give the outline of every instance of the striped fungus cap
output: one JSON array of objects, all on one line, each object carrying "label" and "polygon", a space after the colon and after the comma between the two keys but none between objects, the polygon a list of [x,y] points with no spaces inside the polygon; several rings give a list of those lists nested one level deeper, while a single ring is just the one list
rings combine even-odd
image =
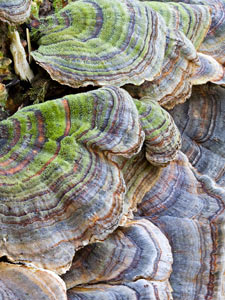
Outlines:
[{"label": "striped fungus cap", "polygon": [[31,10],[31,0],[0,0],[0,20],[4,21],[5,22],[15,24],[19,24],[23,23],[29,18]]},{"label": "striped fungus cap", "polygon": [[45,300],[67,300],[66,289],[65,284],[61,278],[53,272],[43,269],[39,269],[27,266],[17,265],[1,262],[0,265],[0,295],[1,299],[10,300],[15,300],[19,299],[24,300],[36,299]]},{"label": "striped fungus cap", "polygon": [[30,24],[34,27],[32,33],[33,38],[37,40],[39,48],[31,54],[36,62],[49,72],[52,78],[64,84],[76,87],[91,85],[115,85],[120,86],[127,83],[140,84],[147,80],[151,80],[160,72],[165,50],[166,36],[166,26],[162,17],[146,5],[134,0],[117,0],[113,1],[105,0],[80,0],[71,3],[57,13],[53,15]]}]

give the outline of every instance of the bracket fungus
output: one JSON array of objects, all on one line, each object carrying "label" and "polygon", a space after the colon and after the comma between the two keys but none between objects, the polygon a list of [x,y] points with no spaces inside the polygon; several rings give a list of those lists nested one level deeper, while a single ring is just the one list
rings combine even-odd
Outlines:
[{"label": "bracket fungus", "polygon": [[128,93],[118,88],[104,88],[97,91],[67,96],[65,98],[22,109],[11,117],[1,123],[1,141],[0,174],[1,206],[0,228],[2,239],[0,245],[0,255],[6,255],[10,260],[31,262],[35,265],[48,268],[62,274],[69,268],[75,250],[93,241],[103,239],[119,225],[124,223],[123,216],[129,213],[123,210],[123,202],[125,187],[121,172],[109,155],[119,155],[128,157],[138,151],[143,141],[143,132],[139,123],[138,114],[136,107]]},{"label": "bracket fungus", "polygon": [[53,272],[46,270],[42,269],[38,269],[26,266],[16,265],[0,262],[0,295],[1,299],[12,300],[18,299],[28,300],[32,299],[49,300],[56,300],[58,299],[63,300],[67,300],[66,289],[65,284],[62,279]]},{"label": "bracket fungus", "polygon": [[225,182],[225,155],[224,153],[225,149],[224,124],[225,104],[224,100],[225,96],[225,92],[223,88],[208,85],[204,86],[195,87],[189,101],[184,104],[176,106],[171,112],[172,115],[182,135],[182,150],[187,156],[192,165],[202,174],[208,175],[212,179],[221,186],[224,186]]},{"label": "bracket fungus", "polygon": [[165,110],[155,101],[149,100],[147,96],[142,102],[136,100],[135,103],[138,109],[140,122],[143,129],[145,133],[145,142],[144,142],[147,161],[148,160],[151,164],[156,165],[163,166],[167,164],[175,158],[177,153],[181,146],[180,133],[173,120],[169,113]]},{"label": "bracket fungus", "polygon": [[152,80],[156,74],[160,72],[161,65],[164,54],[164,46],[166,39],[165,24],[161,16],[154,12],[151,8],[136,1],[130,0],[119,1],[97,0],[80,0],[71,3],[54,15],[37,21],[33,22],[33,38],[38,40],[39,48],[31,54],[35,60],[44,68],[48,71],[52,78],[62,83],[75,87],[86,86],[90,84],[95,85],[116,85],[120,86],[128,83],[141,84],[145,79]]},{"label": "bracket fungus", "polygon": [[106,281],[115,284],[135,281],[140,278],[152,281],[167,281],[170,275],[172,268],[172,256],[170,246],[167,239],[158,228],[149,221],[144,219],[138,219],[127,222],[124,227],[118,229],[108,237],[105,241],[89,245],[77,252],[70,270],[62,276],[68,288],[71,288],[81,284],[104,282]]},{"label": "bracket fungus", "polygon": [[5,22],[15,24],[19,24],[23,23],[29,18],[31,9],[31,0],[0,0],[0,20],[4,21]]},{"label": "bracket fungus", "polygon": [[164,282],[149,282],[148,280],[140,279],[134,282],[115,285],[110,285],[104,284],[92,285],[84,287],[79,287],[68,290],[68,300],[77,300],[81,299],[86,300],[91,300],[95,299],[102,300],[108,299],[109,300],[119,299],[134,300],[172,300],[170,288],[168,284]]},{"label": "bracket fungus", "polygon": [[[224,131],[225,64],[225,0],[176,0],[172,1],[104,0],[37,0],[30,15],[32,0],[0,1],[0,240],[0,298],[12,300],[20,299],[71,300],[220,300],[225,299],[225,139]],[[30,41],[24,34],[30,31]]]},{"label": "bracket fungus", "polygon": [[[142,217],[146,217],[157,225],[167,237],[171,245],[174,260],[173,265],[173,271],[170,278],[170,282],[173,290],[173,299],[195,299],[196,293],[199,299],[223,299],[222,283],[224,279],[224,253],[225,241],[224,237],[225,211],[225,193],[224,189],[219,187],[208,177],[197,173],[191,166],[186,156],[180,152],[176,159],[165,168],[155,172],[154,169],[149,167],[149,172],[143,169],[141,174],[135,176],[142,177],[142,181],[136,184],[136,189],[142,197],[142,201],[138,206],[138,214]],[[131,196],[135,196],[134,188],[129,194]]]}]

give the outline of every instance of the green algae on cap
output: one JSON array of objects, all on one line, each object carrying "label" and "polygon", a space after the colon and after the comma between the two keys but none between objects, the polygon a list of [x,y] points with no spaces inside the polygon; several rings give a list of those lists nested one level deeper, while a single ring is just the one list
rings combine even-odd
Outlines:
[{"label": "green algae on cap", "polygon": [[163,17],[165,21],[167,26],[171,29],[175,29],[183,32],[188,39],[192,42],[196,49],[198,49],[207,34],[208,31],[211,24],[211,10],[209,6],[205,5],[194,5],[183,3],[175,3],[171,2],[167,3],[151,1],[145,0],[151,8],[158,12]]},{"label": "green algae on cap", "polygon": [[[224,33],[225,29],[225,0],[173,0],[173,2],[179,2],[179,5],[182,1],[186,4],[194,4],[207,6],[210,8],[212,21],[209,29],[205,38],[200,46],[198,50],[202,52],[215,58],[219,62],[224,65],[225,61],[225,54],[224,56],[225,48],[225,37]],[[154,0],[160,2],[171,2],[171,0]],[[202,19],[202,23],[206,22]]]},{"label": "green algae on cap", "polygon": [[0,0],[0,20],[1,20],[5,22],[19,24],[23,23],[29,18],[31,9],[31,0]]},{"label": "green algae on cap", "polygon": [[132,99],[126,91],[113,87],[109,87],[86,93],[66,96],[63,98],[24,108],[0,124],[1,137],[0,142],[0,256],[6,255],[10,260],[18,262],[29,262],[34,265],[52,270],[60,274],[68,270],[73,258],[75,250],[95,240],[103,239],[119,225],[123,223],[127,212],[124,207],[125,186],[122,174],[117,164],[112,161],[111,155],[129,157],[138,152],[143,143],[144,135],[139,123],[138,112]]},{"label": "green algae on cap", "polygon": [[40,47],[31,54],[37,63],[47,70],[53,79],[73,87],[77,87],[90,85],[114,85],[121,86],[127,83],[140,84],[146,80],[151,80],[160,72],[165,50],[166,35],[165,24],[163,18],[148,6],[135,0],[117,0],[113,1],[109,0],[79,0],[69,4],[63,9],[53,15],[32,23],[33,29],[31,34],[37,41]]},{"label": "green algae on cap", "polygon": [[141,125],[145,133],[145,142],[144,142],[147,160],[153,165],[162,166],[166,165],[175,158],[177,153],[181,146],[181,142],[180,133],[172,118],[167,111],[162,108],[156,101],[150,100],[146,97],[141,99],[141,101],[135,100],[135,103],[139,112],[139,116]]}]

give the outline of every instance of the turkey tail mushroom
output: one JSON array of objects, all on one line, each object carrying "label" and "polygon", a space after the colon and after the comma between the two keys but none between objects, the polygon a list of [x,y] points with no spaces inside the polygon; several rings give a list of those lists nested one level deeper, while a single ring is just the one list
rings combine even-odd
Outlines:
[{"label": "turkey tail mushroom", "polygon": [[224,125],[225,104],[224,100],[225,96],[225,92],[223,88],[211,85],[207,85],[203,86],[195,87],[191,97],[185,104],[179,105],[172,110],[170,112],[182,135],[182,150],[187,156],[192,165],[201,173],[207,175],[220,185],[224,187],[225,185],[225,148]]},{"label": "turkey tail mushroom", "polygon": [[[142,201],[138,206],[138,214],[142,217],[146,217],[157,225],[167,237],[171,245],[174,260],[173,267],[173,271],[170,278],[170,282],[172,286],[174,300],[187,299],[192,300],[196,299],[196,294],[199,300],[208,299],[223,299],[222,283],[224,279],[224,250],[225,241],[224,236],[225,214],[225,190],[215,185],[210,177],[200,175],[192,168],[186,156],[180,152],[175,160],[165,168],[161,168],[160,172],[157,176],[150,166],[148,171],[152,173],[142,178],[148,180],[145,185],[139,180],[139,185],[136,185],[136,189],[139,189],[139,195],[142,194]],[[130,196],[135,195],[135,191],[131,191]],[[146,188],[149,182],[149,189]]]},{"label": "turkey tail mushroom", "polygon": [[111,155],[129,157],[138,152],[143,143],[144,135],[140,125],[136,107],[132,99],[126,91],[118,88],[109,87],[86,93],[66,96],[64,98],[46,102],[19,110],[16,114],[0,123],[1,138],[0,143],[0,192],[1,196],[0,217],[0,256],[6,255],[11,261],[22,262],[30,262],[34,265],[52,270],[60,274],[65,272],[70,266],[75,250],[97,240],[102,240],[118,226],[124,222],[123,217],[129,212],[124,210],[124,200],[125,186],[122,174],[117,164],[112,161]]},{"label": "turkey tail mushroom", "polygon": [[23,23],[29,18],[31,10],[31,0],[1,0],[0,3],[0,20],[4,21],[5,22],[15,24],[19,24]]},{"label": "turkey tail mushroom", "polygon": [[47,70],[53,79],[59,81],[60,83],[76,87],[91,85],[114,85],[121,86],[127,83],[140,84],[147,80],[152,80],[160,71],[164,55],[166,39],[165,23],[161,16],[159,15],[146,5],[134,0],[126,0],[122,1],[118,0],[111,1],[105,0],[92,0],[88,1],[80,0],[71,3],[54,15],[41,19],[38,26],[34,25],[32,36],[38,40],[39,48],[31,54],[37,63]]},{"label": "turkey tail mushroom", "polygon": [[179,103],[183,103],[191,94],[191,90],[192,86],[190,80],[189,80],[191,76],[193,67],[198,65],[198,58],[196,50],[193,45],[185,36],[182,32],[172,29],[167,29],[167,37],[164,60],[163,61],[161,73],[156,76],[153,81],[145,81],[141,86],[127,85],[125,86],[126,90],[135,98],[149,97],[148,99],[159,102],[159,104],[166,108],[170,109]]},{"label": "turkey tail mushroom", "polygon": [[118,229],[108,237],[105,241],[89,245],[77,252],[70,270],[62,277],[69,289],[78,285],[91,284],[99,282],[107,282],[114,284],[130,282],[135,281],[141,278],[154,281],[167,281],[172,270],[172,256],[167,238],[162,234],[158,228],[149,221],[144,219],[130,220],[122,227]]},{"label": "turkey tail mushroom", "polygon": [[139,116],[141,125],[145,133],[145,143],[144,141],[146,156],[147,160],[152,164],[160,166],[164,166],[174,159],[177,153],[181,146],[181,140],[179,131],[174,122],[172,118],[167,111],[160,107],[160,105],[155,101],[150,100],[146,97],[141,99],[142,101],[135,100],[135,103],[139,112]]},{"label": "turkey tail mushroom", "polygon": [[[225,38],[224,34],[225,28],[225,0],[173,0],[173,2],[178,2],[179,5],[182,1],[186,4],[208,6],[211,11],[211,16],[212,20],[206,36],[200,46],[198,50],[199,51],[207,55],[209,55],[216,59],[220,63],[223,65],[225,62],[225,58],[224,54],[225,50]],[[171,0],[154,0],[157,2],[171,2]],[[206,23],[205,19],[202,23]]]},{"label": "turkey tail mushroom", "polygon": [[199,66],[195,67],[193,67],[192,75],[190,79],[192,85],[197,85],[204,84],[210,81],[218,85],[225,85],[225,70],[223,66],[219,63],[212,57],[211,56],[200,53],[198,53],[199,62]]},{"label": "turkey tail mushroom", "polygon": [[130,283],[126,283],[115,285],[100,284],[81,287],[76,287],[72,289],[68,290],[67,294],[68,296],[68,300],[77,300],[81,299],[86,300],[112,300],[116,299],[125,300],[172,300],[170,284],[167,282],[152,282],[142,279]]},{"label": "turkey tail mushroom", "polygon": [[199,59],[196,51],[199,47],[207,32],[211,23],[211,17],[210,10],[207,6],[199,5],[189,5],[181,3],[160,3],[152,1],[146,1],[144,3],[159,13],[164,19],[168,27],[167,31],[166,48],[161,73],[156,76],[153,81],[145,81],[141,86],[135,86],[129,85],[125,88],[130,92],[132,96],[140,98],[146,96],[147,96],[152,100],[157,101],[164,107],[169,109],[173,108],[176,104],[185,102],[186,99],[190,97],[191,93],[192,83],[190,79],[192,75],[193,69],[198,67]]},{"label": "turkey tail mushroom", "polygon": [[43,300],[67,300],[66,289],[65,284],[62,279],[53,272],[42,269],[38,269],[30,267],[20,265],[16,265],[0,262],[0,298],[6,300]]}]

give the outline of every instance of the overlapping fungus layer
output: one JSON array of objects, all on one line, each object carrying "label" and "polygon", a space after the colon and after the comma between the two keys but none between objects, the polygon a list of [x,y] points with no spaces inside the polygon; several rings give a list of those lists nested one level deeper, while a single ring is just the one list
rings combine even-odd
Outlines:
[{"label": "overlapping fungus layer", "polygon": [[89,84],[96,85],[123,85],[127,83],[140,84],[146,79],[151,81],[156,74],[160,72],[161,65],[164,54],[164,47],[166,40],[165,24],[162,18],[150,8],[145,5],[140,5],[137,1],[127,0],[122,1],[94,0],[87,1],[81,0],[70,4],[53,16],[49,16],[48,18],[33,22],[33,26],[38,28],[33,30],[33,36],[38,39],[39,48],[31,54],[37,62],[49,72],[52,78],[63,84],[67,84],[73,87],[85,86]]},{"label": "overlapping fungus layer", "polygon": [[[61,3],[64,8],[44,18],[34,19],[30,22],[33,59],[50,74],[51,78],[64,85],[69,85],[73,94],[20,109],[12,116],[0,122],[0,260],[0,299],[95,300],[115,299],[128,300],[222,300],[225,296],[225,262],[225,189],[224,89],[217,85],[225,85],[224,0],[143,1],[133,0],[77,0],[73,1],[53,1],[54,8]],[[9,23],[22,23],[29,17],[31,1],[0,1],[0,20]],[[0,101],[4,102],[8,95],[7,84],[0,83]],[[13,57],[15,72],[20,51],[16,45]],[[3,77],[6,81],[5,70],[7,63],[2,67]],[[87,93],[81,93],[80,87],[86,87]],[[19,29],[12,36],[19,37]]]},{"label": "overlapping fungus layer", "polygon": [[80,250],[76,255],[70,270],[63,276],[63,278],[68,288],[83,284],[101,282],[107,281],[111,283],[131,282],[136,280],[142,278],[154,281],[167,281],[171,273],[172,257],[170,246],[166,238],[160,231],[160,230],[149,221],[144,219],[128,221],[126,225],[113,233],[104,241],[90,245]]},{"label": "overlapping fungus layer", "polygon": [[79,299],[90,300],[96,299],[101,300],[110,299],[108,300],[113,300],[117,298],[121,299],[132,300],[141,299],[158,300],[156,299],[164,300],[171,299],[170,287],[167,283],[163,282],[150,282],[143,279],[138,280],[130,283],[126,283],[115,285],[100,284],[96,285],[92,285],[84,287],[79,287],[68,290],[68,300],[75,300]]},{"label": "overlapping fungus layer", "polygon": [[[197,293],[199,299],[219,299],[223,298],[223,291],[221,283],[224,279],[224,261],[223,251],[225,242],[223,228],[225,221],[224,211],[225,209],[224,200],[225,194],[224,189],[217,187],[211,178],[206,176],[200,175],[191,167],[186,156],[181,152],[174,161],[166,168],[156,171],[151,166],[147,172],[146,167],[136,173],[136,187],[132,186],[128,192],[129,197],[135,197],[137,193],[142,194],[143,199],[139,206],[138,215],[145,216],[155,223],[166,235],[172,247],[172,251],[174,260],[173,265],[173,271],[171,275],[170,280],[173,290],[173,299],[194,299]],[[133,180],[129,173],[126,177],[126,181]],[[137,165],[133,164],[134,169],[137,170]],[[142,177],[142,181],[138,180]]]},{"label": "overlapping fungus layer", "polygon": [[182,134],[182,150],[187,156],[192,165],[201,173],[207,175],[220,185],[224,187],[225,179],[225,157],[224,153],[225,147],[225,140],[223,131],[225,106],[224,100],[225,94],[224,89],[220,87],[210,86],[200,86],[194,88],[192,95],[188,102],[182,105],[175,107],[171,114],[173,117]]},{"label": "overlapping fungus layer", "polygon": [[17,112],[14,116],[1,123],[0,183],[1,197],[1,222],[0,227],[2,239],[0,247],[0,255],[7,255],[10,259],[18,261],[30,261],[39,266],[43,266],[61,273],[68,268],[74,254],[75,249],[87,244],[90,240],[103,239],[121,223],[123,215],[127,213],[123,209],[123,201],[125,190],[124,182],[120,171],[107,154],[120,155],[128,157],[139,150],[143,141],[143,133],[139,123],[137,109],[128,93],[117,88],[106,88],[94,92],[68,96],[64,98],[27,108]]},{"label": "overlapping fungus layer", "polygon": [[36,299],[57,300],[55,299],[65,300],[67,299],[66,290],[65,284],[62,279],[53,272],[46,270],[42,269],[38,269],[30,267],[16,265],[5,263],[0,263],[0,295],[1,299],[13,300],[18,299],[28,300],[32,299]]},{"label": "overlapping fungus layer", "polygon": [[31,9],[31,0],[0,0],[0,20],[11,23],[23,23],[29,18]]}]

